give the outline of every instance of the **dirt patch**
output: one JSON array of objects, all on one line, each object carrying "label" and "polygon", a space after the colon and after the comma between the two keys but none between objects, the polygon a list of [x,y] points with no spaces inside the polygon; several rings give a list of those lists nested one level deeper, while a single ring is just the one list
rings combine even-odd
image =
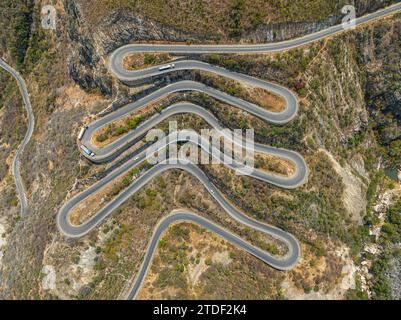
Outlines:
[{"label": "dirt patch", "polygon": [[347,163],[343,168],[336,160],[331,153],[323,149],[319,149],[319,151],[327,155],[331,162],[335,171],[342,179],[345,186],[342,196],[342,199],[345,207],[350,214],[353,221],[360,223],[363,221],[361,215],[366,209],[366,187],[362,181],[358,177],[353,174],[352,169]]},{"label": "dirt patch", "polygon": [[260,169],[265,171],[277,173],[286,176],[290,176],[295,173],[295,166],[291,161],[287,160],[274,156],[266,154],[256,153],[254,163],[256,169]]},{"label": "dirt patch", "polygon": [[70,85],[66,87],[60,89],[60,94],[56,97],[55,105],[62,106],[64,110],[74,109],[75,108],[92,106],[100,101],[104,101],[104,99],[101,95],[97,94],[89,94],[84,91],[77,85]]},{"label": "dirt patch", "polygon": [[200,77],[202,82],[209,86],[214,87],[221,91],[259,106],[262,108],[272,112],[278,112],[283,111],[286,105],[285,100],[281,97],[271,92],[261,88],[248,85],[247,83],[243,83],[235,80],[225,78],[221,76],[214,74],[210,72],[202,71],[197,71]]},{"label": "dirt patch", "polygon": [[194,266],[192,265],[188,266],[188,278],[189,282],[193,285],[196,285],[198,282],[201,275],[206,271],[208,267],[205,262],[205,258],[201,258],[198,264]]},{"label": "dirt patch", "polygon": [[267,91],[263,89],[254,87],[246,86],[246,88],[251,98],[252,102],[258,105],[263,108],[273,112],[280,112],[284,110],[286,105],[285,100],[281,97],[273,93]]},{"label": "dirt patch", "polygon": [[[41,290],[42,288],[42,295],[49,294],[54,297],[62,299],[69,299],[77,296],[82,293],[92,280],[95,273],[94,269],[97,253],[96,248],[83,242],[81,246],[74,248],[62,242],[53,240],[53,242],[46,247],[43,262]],[[57,258],[59,254],[63,255],[62,259]]]},{"label": "dirt patch", "polygon": [[42,274],[44,275],[42,281],[42,289],[45,290],[55,290],[56,288],[56,272],[54,266],[49,265],[45,265],[42,269]]},{"label": "dirt patch", "polygon": [[6,226],[6,222],[4,218],[0,219],[0,270],[2,265],[3,264],[1,264],[4,253],[3,251],[5,248],[7,244],[7,240],[6,236],[7,236],[6,230],[7,230]]},{"label": "dirt patch", "polygon": [[217,252],[215,252],[212,257],[212,261],[215,263],[219,263],[226,266],[230,264],[232,260],[229,255],[229,251],[225,250],[227,251]]},{"label": "dirt patch", "polygon": [[111,193],[114,187],[119,183],[121,179],[116,179],[102,189],[100,191],[89,197],[80,203],[74,208],[72,210],[69,216],[69,222],[73,225],[81,225],[91,217],[106,203],[106,199],[107,195]]},{"label": "dirt patch", "polygon": [[328,251],[325,256],[317,257],[306,247],[302,245],[302,250],[303,254],[300,262],[298,265],[281,284],[284,296],[288,299],[293,300],[339,300],[344,298],[347,291],[355,288],[355,281],[356,267],[349,253],[349,249],[342,246],[336,249]]}]

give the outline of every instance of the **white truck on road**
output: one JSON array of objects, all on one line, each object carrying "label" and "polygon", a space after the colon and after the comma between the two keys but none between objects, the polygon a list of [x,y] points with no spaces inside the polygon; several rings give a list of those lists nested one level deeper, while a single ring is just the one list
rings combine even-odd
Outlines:
[{"label": "white truck on road", "polygon": [[88,127],[89,126],[85,126],[83,127],[82,127],[80,131],[78,136],[78,140],[81,141],[85,132]]},{"label": "white truck on road", "polygon": [[89,156],[93,157],[96,154],[84,145],[82,144],[80,147],[84,152],[86,154]]},{"label": "white truck on road", "polygon": [[165,70],[172,69],[176,66],[173,64],[169,64],[167,65],[166,65],[159,67],[159,71],[163,71]]}]

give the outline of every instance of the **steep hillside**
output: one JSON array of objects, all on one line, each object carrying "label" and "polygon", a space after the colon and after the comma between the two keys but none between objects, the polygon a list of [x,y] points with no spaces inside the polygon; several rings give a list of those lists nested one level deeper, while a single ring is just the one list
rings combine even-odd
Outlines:
[{"label": "steep hillside", "polygon": [[[397,288],[390,288],[388,280],[399,272],[394,247],[399,240],[397,228],[397,201],[383,217],[374,207],[382,202],[380,195],[391,190],[397,199],[399,185],[384,176],[382,167],[399,165],[393,146],[399,139],[399,42],[401,19],[398,15],[345,34],[299,49],[272,55],[207,55],[194,57],[240,72],[279,83],[296,91],[301,99],[299,116],[286,126],[274,126],[203,95],[189,93],[184,99],[197,102],[212,112],[229,128],[254,128],[258,142],[299,151],[305,158],[310,170],[309,182],[299,190],[287,191],[244,177],[239,177],[223,167],[205,167],[207,173],[233,203],[254,217],[288,230],[301,240],[303,256],[299,266],[291,272],[278,272],[231,245],[195,226],[187,224],[172,227],[163,238],[141,296],[153,298],[320,298],[342,299],[348,297],[366,298],[368,293],[374,298],[387,298],[398,293]],[[31,27],[18,33],[20,47],[14,49],[9,43],[17,43],[11,32],[17,26],[10,23],[0,41],[5,58],[19,67],[27,81],[36,119],[34,136],[23,157],[23,177],[28,190],[29,215],[20,220],[9,165],[0,167],[0,234],[0,298],[75,298],[79,299],[118,298],[134,276],[158,219],[174,208],[186,206],[277,254],[284,250],[278,242],[244,228],[228,217],[193,177],[180,171],[167,172],[125,203],[100,227],[81,239],[73,240],[63,237],[56,226],[55,217],[62,204],[74,194],[87,187],[131,154],[129,150],[110,165],[93,166],[79,154],[76,139],[79,129],[83,124],[170,82],[185,78],[210,83],[211,79],[197,72],[174,73],[159,79],[154,86],[148,84],[132,88],[115,80],[107,71],[107,55],[115,48],[131,41],[232,41],[241,36],[244,41],[254,40],[263,21],[282,29],[279,39],[309,32],[332,22],[331,13],[342,5],[341,1],[324,2],[312,1],[310,9],[299,14],[290,1],[255,2],[251,11],[247,1],[222,1],[219,10],[209,10],[208,1],[186,1],[183,11],[189,18],[171,20],[172,14],[180,12],[172,1],[125,2],[121,8],[111,1],[100,0],[91,14],[87,1],[55,1],[59,15],[57,31],[45,31],[40,28],[39,9],[42,1],[1,4],[0,8],[13,8],[6,13],[26,21],[16,25]],[[0,135],[2,164],[7,164],[25,129],[17,86],[5,73],[0,72]],[[194,116],[176,116],[181,125],[198,129],[204,125]],[[370,261],[374,279],[363,282],[360,261]],[[360,13],[375,9],[386,2],[359,1]],[[385,223],[384,233],[376,238],[368,235],[372,228]],[[371,255],[364,250],[370,245],[377,245],[379,251]],[[278,25],[286,21],[300,22],[289,29]],[[236,5],[247,8],[241,16],[235,17]],[[184,97],[174,96],[163,102],[165,106]],[[230,83],[219,83],[214,83],[234,93]],[[272,12],[259,17],[260,5]],[[193,246],[182,245],[183,239],[193,241]],[[231,17],[228,22],[217,17]],[[295,12],[301,19],[293,20]]]},{"label": "steep hillside", "polygon": [[[171,0],[163,1],[146,1],[128,0],[120,1],[98,0],[96,3],[98,10],[93,10],[93,4],[86,1],[77,1],[87,22],[91,25],[96,26],[104,20],[113,11],[122,12],[127,11],[161,24],[179,30],[185,30],[195,35],[194,40],[205,38],[221,40],[259,37],[256,35],[272,30],[276,31],[278,40],[282,37],[290,37],[303,32],[309,32],[311,28],[321,28],[325,25],[334,23],[341,15],[341,8],[350,2],[341,0],[329,1],[316,0],[298,1],[282,0],[278,1],[270,0],[266,1],[258,0],[224,0],[219,2],[207,0],[196,1],[192,0],[176,1]],[[376,10],[381,7],[396,2],[385,0],[376,1],[368,0],[356,0],[355,5],[359,15]],[[265,34],[263,41],[267,41],[267,32]],[[267,24],[270,28],[263,27]]]}]

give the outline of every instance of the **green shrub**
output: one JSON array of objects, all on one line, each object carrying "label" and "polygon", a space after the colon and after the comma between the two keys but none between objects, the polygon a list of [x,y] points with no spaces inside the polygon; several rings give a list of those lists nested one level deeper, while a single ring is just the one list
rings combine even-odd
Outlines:
[{"label": "green shrub", "polygon": [[147,65],[152,65],[156,63],[157,59],[157,57],[155,55],[151,54],[145,53],[144,59],[144,63]]},{"label": "green shrub", "polygon": [[99,134],[96,138],[96,141],[100,143],[101,143],[107,140],[108,138],[108,134],[107,136],[104,132],[103,134]]},{"label": "green shrub", "polygon": [[122,126],[119,127],[117,127],[115,131],[115,134],[118,136],[126,133],[127,132],[129,131],[124,127]]}]

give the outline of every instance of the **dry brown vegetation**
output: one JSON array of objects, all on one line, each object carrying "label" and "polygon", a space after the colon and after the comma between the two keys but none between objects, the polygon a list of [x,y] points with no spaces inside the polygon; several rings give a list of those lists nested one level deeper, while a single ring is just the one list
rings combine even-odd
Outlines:
[{"label": "dry brown vegetation", "polygon": [[260,88],[247,86],[247,90],[249,90],[249,93],[248,93],[251,98],[251,102],[255,103],[257,105],[261,106],[261,107],[273,112],[279,112],[283,111],[285,107],[285,103],[284,99],[272,93]]},{"label": "dry brown vegetation", "polygon": [[302,258],[299,263],[290,273],[289,277],[296,287],[307,293],[314,291],[316,292],[320,290],[328,292],[332,288],[341,281],[341,272],[344,262],[341,258],[326,250],[323,252],[317,254],[316,249],[313,253],[310,247],[304,245],[302,248]]},{"label": "dry brown vegetation", "polygon": [[[198,34],[212,34],[224,37],[234,37],[243,31],[254,28],[263,23],[290,21],[309,21],[322,20],[336,13],[340,13],[340,9],[347,2],[342,0],[330,1],[318,0],[296,1],[284,0],[280,1],[270,0],[223,0],[219,1],[205,0],[184,0],[180,1],[170,0],[163,1],[133,0],[114,1],[108,0],[87,1],[81,0],[79,2],[86,18],[90,24],[96,25],[113,10],[121,9],[128,10],[163,24],[179,29]],[[97,9],[93,11],[95,5]]]},{"label": "dry brown vegetation", "polygon": [[134,168],[123,174],[106,185],[96,193],[90,196],[76,206],[71,212],[69,216],[69,221],[74,225],[79,225],[85,222],[91,217],[99,210],[109,201],[115,197],[122,191],[130,185],[137,177],[137,176],[147,165],[146,163],[142,163]]},{"label": "dry brown vegetation", "polygon": [[[58,277],[57,290],[51,293],[64,296],[67,291],[70,298],[74,294],[79,297],[88,299],[97,297],[108,298],[116,297],[121,293],[121,289],[132,283],[137,271],[151,235],[158,220],[175,208],[188,208],[237,233],[245,239],[256,245],[261,245],[272,250],[275,246],[274,240],[263,237],[257,238],[256,234],[232,220],[205,192],[203,187],[192,177],[184,172],[176,170],[171,170],[156,178],[144,188],[128,200],[94,231],[79,241],[70,244],[66,246],[62,240],[54,242],[51,246],[58,246],[59,250],[48,250],[45,259],[47,265],[57,266]],[[71,268],[79,263],[84,251],[88,250],[88,246],[96,249],[96,257],[93,265],[88,272],[91,276],[84,285],[74,289]],[[248,257],[239,253],[240,260],[233,265],[237,268],[253,270],[256,260],[256,265],[266,271],[266,276],[275,272],[263,263],[252,257]],[[243,259],[247,259],[250,267],[245,267]],[[266,283],[263,287],[265,292],[270,285]],[[234,275],[239,273],[239,269],[233,276],[232,281],[235,279]],[[66,254],[66,252],[74,252],[74,254]],[[241,285],[247,285],[244,280]],[[66,277],[70,281],[64,281]]]},{"label": "dry brown vegetation", "polygon": [[116,140],[121,136],[136,128],[139,124],[147,119],[153,115],[156,111],[159,102],[155,101],[154,103],[146,105],[146,106],[134,112],[130,113],[119,119],[106,125],[99,129],[92,135],[91,140],[91,144],[98,147],[103,147],[111,143]]},{"label": "dry brown vegetation", "polygon": [[285,176],[290,176],[295,172],[295,168],[292,162],[272,155],[256,153],[255,155],[254,164],[255,168],[270,172],[281,174]]},{"label": "dry brown vegetation", "polygon": [[202,71],[198,71],[197,74],[199,74],[201,81],[208,85],[228,94],[255,104],[269,111],[274,112],[278,112],[283,111],[286,105],[283,98],[271,92],[264,89],[247,85],[234,80],[228,79],[212,73]]},{"label": "dry brown vegetation", "polygon": [[133,70],[144,69],[151,66],[168,62],[175,60],[178,57],[172,57],[167,53],[137,53],[129,55],[124,59],[123,64],[124,68],[128,70]]},{"label": "dry brown vegetation", "polygon": [[[27,28],[35,34],[26,58],[26,77],[37,121],[35,136],[23,158],[24,178],[28,187],[32,213],[20,223],[15,205],[15,195],[11,176],[6,176],[6,186],[0,196],[1,214],[9,219],[8,244],[2,261],[0,298],[29,299],[37,298],[116,299],[135,276],[155,225],[160,218],[174,208],[187,207],[215,221],[256,245],[281,253],[286,251],[273,239],[267,239],[230,220],[194,178],[180,171],[170,171],[155,179],[118,209],[95,230],[81,239],[73,240],[61,236],[54,223],[57,210],[64,202],[70,190],[87,182],[88,173],[98,173],[108,166],[93,167],[81,158],[75,140],[81,122],[88,113],[94,114],[108,105],[103,99],[98,105],[90,103],[98,96],[82,94],[82,108],[74,108],[76,95],[67,68],[71,50],[66,46],[55,45],[71,42],[61,24],[59,39],[53,34],[38,34],[37,27]],[[330,40],[324,50],[317,44],[301,50],[278,54],[273,58],[253,56],[234,57],[225,65],[237,71],[276,81],[293,89],[308,99],[308,108],[301,104],[299,117],[284,127],[269,125],[227,105],[219,104],[207,105],[226,127],[255,127],[260,142],[296,150],[304,154],[310,169],[309,181],[304,187],[292,191],[282,190],[247,177],[236,177],[224,167],[204,169],[229,199],[247,214],[273,224],[296,235],[302,243],[305,254],[299,268],[289,275],[297,287],[305,291],[314,290],[313,282],[320,282],[319,288],[331,287],[340,279],[339,272],[342,262],[329,252],[326,244],[330,238],[348,246],[356,257],[362,252],[364,237],[364,226],[354,226],[338,196],[344,189],[341,179],[332,168],[330,161],[315,150],[322,146],[340,160],[351,164],[352,155],[356,152],[364,156],[366,170],[370,171],[375,164],[375,142],[371,135],[355,133],[360,116],[357,106],[363,106],[363,102],[355,99],[364,94],[357,85],[365,75],[354,64],[360,52],[353,46],[361,35],[376,42],[382,33],[382,21],[375,26]],[[278,287],[285,276],[240,250],[233,249],[235,256],[227,266],[221,262],[228,260],[223,248],[230,247],[217,238],[212,241],[219,255],[199,276],[195,293],[204,298],[284,298]],[[174,13],[164,19],[176,25],[181,24],[186,28],[191,23],[192,30],[209,31],[203,25],[194,23],[198,14],[189,14],[190,22],[181,20],[179,14],[188,14],[176,7],[188,2],[164,1],[160,7],[171,6],[167,11],[153,10],[157,2],[137,1],[137,5],[156,14]],[[10,93],[1,86],[6,103],[2,121],[6,132],[15,132],[14,126],[23,131],[21,106],[17,101],[18,91],[15,84]],[[111,8],[129,3],[102,0],[98,1],[81,1],[88,19],[102,19]],[[43,265],[53,265],[56,271],[56,289],[44,289],[41,284]],[[175,289],[185,282],[174,282],[171,294],[165,286],[166,294],[177,297],[187,296],[193,292]],[[204,231],[185,226],[190,229],[191,238],[196,244],[201,242]],[[17,134],[12,137],[5,136],[4,147],[22,138]],[[89,249],[97,254],[87,267],[85,252]],[[197,280],[194,263],[188,269],[190,281]],[[218,32],[219,19],[213,19],[210,27]],[[170,270],[176,265],[163,260],[161,266]],[[288,10],[299,6],[299,2],[291,1]],[[334,2],[324,1],[322,9],[332,6]],[[223,27],[220,34],[228,34],[232,29]],[[313,11],[319,1],[308,2]],[[7,121],[7,113],[19,122]],[[187,256],[189,248],[177,248]],[[394,27],[392,20],[385,23],[389,29]],[[160,290],[155,286],[154,296],[159,296]],[[214,10],[213,18],[224,11]],[[176,117],[186,122],[190,117]],[[289,1],[281,1],[276,3],[289,5]],[[152,283],[158,279],[154,272]],[[187,1],[193,5],[200,1]],[[212,99],[203,98],[205,104]],[[328,255],[325,262],[321,255]],[[312,233],[320,236],[312,239]],[[5,32],[6,37],[14,32]],[[9,149],[5,158],[9,159]]]},{"label": "dry brown vegetation", "polygon": [[[167,298],[186,299],[271,299],[277,297],[279,290],[279,284],[283,274],[270,268],[254,257],[232,245],[220,237],[196,225],[187,223],[172,225],[159,242],[159,246],[153,260],[152,266],[138,295],[138,299],[163,299]],[[248,283],[242,281],[246,276]]]}]

